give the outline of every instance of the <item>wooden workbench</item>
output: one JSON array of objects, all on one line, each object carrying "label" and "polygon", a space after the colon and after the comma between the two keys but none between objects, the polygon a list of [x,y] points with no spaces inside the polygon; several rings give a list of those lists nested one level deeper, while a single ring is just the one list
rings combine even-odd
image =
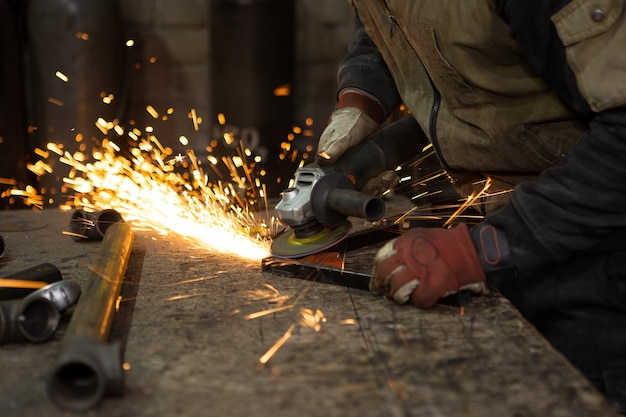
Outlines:
[{"label": "wooden workbench", "polygon": [[[578,372],[533,329],[506,300],[497,294],[476,298],[462,311],[459,307],[440,305],[426,311],[399,305],[364,291],[261,272],[260,264],[193,248],[182,238],[138,230],[111,337],[124,345],[125,387],[122,397],[107,397],[96,409],[80,414],[59,411],[46,396],[45,379],[57,359],[65,324],[50,341],[42,344],[0,344],[0,417],[12,417],[81,415],[114,417],[203,416],[360,416],[464,416],[607,416],[618,415]],[[76,242],[62,233],[67,230],[71,213],[48,209],[39,212],[19,211],[0,212],[0,228],[6,242],[6,254],[0,261],[0,275],[8,275],[46,261],[56,265],[64,275],[84,285],[100,243]],[[259,359],[291,328],[290,336],[264,366]],[[255,318],[246,317],[282,304],[285,309]]]}]

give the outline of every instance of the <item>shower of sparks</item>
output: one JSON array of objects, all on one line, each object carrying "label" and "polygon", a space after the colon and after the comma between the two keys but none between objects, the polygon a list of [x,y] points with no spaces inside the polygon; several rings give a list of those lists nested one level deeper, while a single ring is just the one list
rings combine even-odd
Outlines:
[{"label": "shower of sparks", "polygon": [[[71,167],[69,174],[63,181],[74,193],[64,208],[78,207],[87,210],[115,209],[128,221],[132,221],[134,227],[157,231],[161,235],[177,234],[183,237],[195,247],[237,256],[245,259],[258,260],[269,255],[269,237],[279,225],[274,219],[265,219],[257,212],[264,201],[263,187],[259,189],[253,162],[249,163],[246,157],[252,153],[241,145],[235,148],[235,155],[222,157],[221,161],[213,155],[208,155],[206,163],[210,172],[205,172],[202,162],[191,149],[184,154],[174,155],[171,149],[164,147],[152,132],[153,128],[147,127],[143,133],[137,127],[127,132],[130,148],[121,147],[114,141],[106,138],[88,155],[82,152],[69,153],[62,145],[49,143],[46,150],[37,149],[35,153],[42,157],[58,157],[60,162]],[[29,186],[24,190],[10,189],[11,197],[20,197],[33,206],[42,207],[43,201],[34,188]],[[126,133],[123,128],[114,123],[100,119],[94,124],[108,137]],[[52,172],[50,165],[41,160],[27,167],[39,176]],[[149,106],[145,109],[154,116],[158,117],[156,110]],[[126,139],[118,137],[120,144]]]}]

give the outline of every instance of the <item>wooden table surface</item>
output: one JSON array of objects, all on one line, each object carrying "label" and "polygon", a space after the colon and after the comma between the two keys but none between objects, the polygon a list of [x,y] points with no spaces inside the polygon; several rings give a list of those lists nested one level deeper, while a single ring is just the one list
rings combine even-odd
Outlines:
[{"label": "wooden table surface", "polygon": [[[475,298],[462,310],[458,306],[438,305],[427,311],[400,305],[365,291],[262,272],[260,261],[249,261],[194,248],[181,236],[161,236],[149,231],[137,231],[111,339],[122,343],[126,366],[123,396],[105,398],[99,406],[82,414],[60,411],[46,395],[46,377],[57,361],[67,319],[48,343],[0,344],[0,417],[57,416],[74,415],[118,417],[193,416],[438,416],[607,416],[618,415],[576,370],[539,335],[504,298],[496,294]],[[0,213],[0,232],[6,241],[6,253],[0,260],[0,275],[6,276],[45,261],[56,265],[66,279],[74,279],[84,288],[100,242],[75,242],[66,235],[71,213],[53,209],[38,211],[9,211]],[[262,356],[282,338],[284,343],[263,365]]]}]

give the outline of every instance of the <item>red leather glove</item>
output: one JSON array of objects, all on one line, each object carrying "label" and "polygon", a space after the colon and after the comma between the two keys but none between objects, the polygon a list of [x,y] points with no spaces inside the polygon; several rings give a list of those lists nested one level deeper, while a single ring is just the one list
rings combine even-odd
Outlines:
[{"label": "red leather glove", "polygon": [[431,307],[438,299],[463,289],[469,289],[480,292],[485,292],[485,274],[481,266],[476,249],[466,225],[461,224],[453,229],[418,228],[410,230],[401,236],[386,243],[377,254],[374,260],[374,266],[370,282],[370,291],[391,297],[397,302],[403,304],[409,301],[421,308]]}]

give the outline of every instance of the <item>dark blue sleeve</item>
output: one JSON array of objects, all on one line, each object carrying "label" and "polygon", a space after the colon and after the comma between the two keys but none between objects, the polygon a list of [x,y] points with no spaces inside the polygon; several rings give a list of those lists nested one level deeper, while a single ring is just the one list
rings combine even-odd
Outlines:
[{"label": "dark blue sleeve", "polygon": [[383,58],[355,13],[355,28],[353,38],[347,54],[341,62],[338,71],[338,83],[339,91],[345,88],[357,88],[365,91],[378,99],[384,110],[385,120],[401,102],[394,80]]}]

